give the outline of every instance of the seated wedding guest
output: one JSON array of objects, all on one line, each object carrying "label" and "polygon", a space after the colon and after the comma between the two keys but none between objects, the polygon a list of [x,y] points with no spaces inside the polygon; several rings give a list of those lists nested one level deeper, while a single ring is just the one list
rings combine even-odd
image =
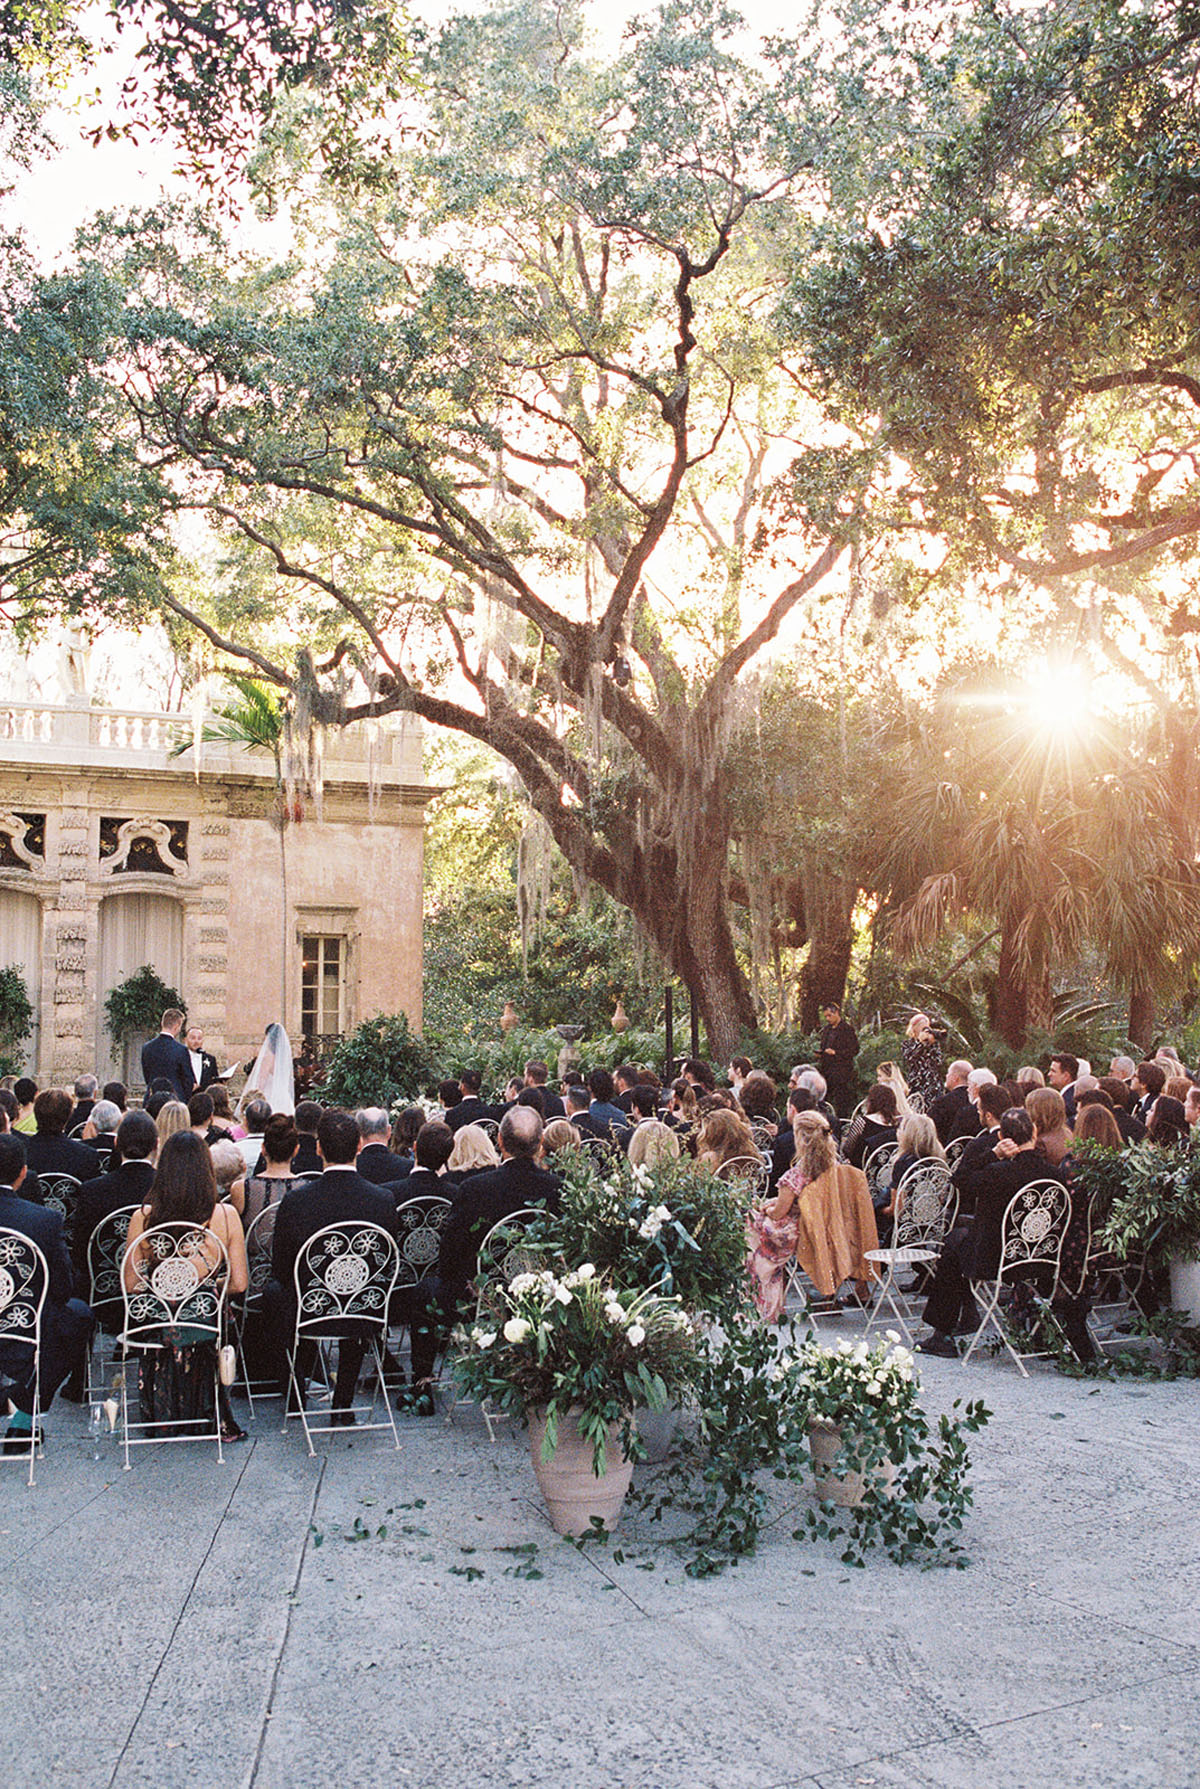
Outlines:
[{"label": "seated wedding guest", "polygon": [[167,1100],[158,1110],[156,1119],[160,1148],[168,1138],[190,1128],[188,1109],[184,1103],[174,1100]]},{"label": "seated wedding guest", "polygon": [[842,1140],[842,1154],[853,1167],[860,1168],[875,1150],[897,1142],[897,1095],[892,1087],[877,1082],[868,1090],[861,1113],[846,1125]]},{"label": "seated wedding guest", "polygon": [[[396,1204],[389,1189],[370,1182],[354,1168],[361,1140],[354,1115],[337,1109],[323,1111],[316,1134],[324,1172],[318,1177],[297,1182],[281,1199],[276,1215],[272,1253],[272,1278],[264,1291],[264,1315],[273,1335],[278,1358],[285,1363],[294,1337],[296,1314],[295,1267],[301,1251],[313,1235],[329,1224],[358,1221],[373,1223],[396,1236]],[[352,1424],[354,1394],[367,1344],[366,1333],[350,1325],[338,1338],[338,1356],[331,1421],[342,1426]],[[305,1338],[296,1355],[296,1377],[302,1396],[316,1361],[317,1343]],[[294,1395],[286,1383],[286,1364],[280,1378],[290,1400]]]},{"label": "seated wedding guest", "polygon": [[892,1061],[884,1060],[877,1064],[875,1074],[877,1084],[891,1088],[896,1097],[897,1119],[902,1118],[910,1109],[908,1085],[900,1068]]},{"label": "seated wedding guest", "polygon": [[543,1093],[542,1111],[545,1119],[566,1116],[562,1099],[548,1085],[549,1073],[547,1064],[539,1060],[532,1060],[525,1063],[524,1078],[524,1086],[541,1089]]},{"label": "seated wedding guest", "polygon": [[16,1080],[12,1090],[18,1104],[18,1115],[12,1126],[13,1130],[24,1135],[33,1135],[37,1127],[33,1109],[38,1090],[36,1082],[28,1077],[21,1077]]},{"label": "seated wedding guest", "polygon": [[447,1107],[446,1121],[456,1133],[468,1124],[477,1124],[480,1119],[493,1117],[493,1113],[481,1097],[482,1079],[480,1071],[466,1068],[459,1076],[457,1101]]},{"label": "seated wedding guest", "polygon": [[892,1164],[890,1179],[890,1192],[883,1204],[889,1218],[893,1215],[896,1189],[905,1174],[919,1162],[931,1161],[944,1164],[946,1158],[932,1119],[928,1115],[909,1112],[899,1120],[897,1136],[897,1154]]},{"label": "seated wedding guest", "polygon": [[669,1100],[664,1120],[672,1129],[688,1132],[695,1130],[699,1120],[698,1104],[693,1084],[680,1076],[671,1083]]},{"label": "seated wedding guest", "polygon": [[499,1143],[502,1160],[498,1168],[472,1175],[460,1184],[453,1196],[451,1209],[442,1228],[436,1272],[415,1288],[400,1289],[398,1295],[401,1320],[411,1323],[412,1394],[402,1395],[402,1404],[416,1414],[433,1415],[432,1378],[440,1341],[467,1302],[468,1287],[475,1273],[480,1242],[492,1227],[523,1207],[540,1206],[557,1213],[561,1183],[559,1176],[536,1165],[545,1128],[535,1109],[516,1105],[500,1120]]},{"label": "seated wedding guest", "polygon": [[1193,1084],[1186,1074],[1171,1074],[1164,1085],[1163,1093],[1165,1097],[1177,1100],[1181,1104],[1185,1103]]},{"label": "seated wedding guest", "polygon": [[971,1070],[966,1083],[968,1098],[967,1105],[960,1111],[951,1124],[948,1141],[955,1141],[963,1137],[975,1137],[982,1127],[978,1106],[979,1094],[984,1086],[997,1084],[997,1078],[993,1071],[983,1066]]},{"label": "seated wedding guest", "polygon": [[1024,1065],[1018,1069],[1015,1078],[1017,1086],[1022,1090],[1021,1098],[1023,1102],[1027,1094],[1035,1088],[1045,1086],[1045,1077],[1040,1069],[1032,1065]]},{"label": "seated wedding guest", "polygon": [[407,1179],[413,1171],[413,1162],[408,1158],[394,1154],[389,1147],[391,1124],[388,1113],[381,1107],[371,1107],[358,1110],[355,1116],[362,1144],[356,1164],[357,1172],[373,1184],[392,1186]]},{"label": "seated wedding guest", "polygon": [[680,1151],[678,1134],[657,1118],[649,1118],[638,1124],[631,1135],[628,1151],[631,1166],[653,1168],[665,1160],[678,1158]]},{"label": "seated wedding guest", "polygon": [[786,1122],[781,1126],[772,1150],[771,1169],[768,1190],[774,1192],[782,1175],[792,1164],[794,1157],[794,1123],[799,1112],[817,1110],[817,1103],[812,1093],[796,1084],[788,1090],[786,1106]]},{"label": "seated wedding guest", "polygon": [[696,1088],[698,1098],[702,1093],[715,1091],[717,1083],[714,1072],[710,1064],[696,1057],[684,1059],[681,1070],[682,1075]]},{"label": "seated wedding guest", "polygon": [[1051,1086],[1032,1090],[1025,1100],[1025,1107],[1035,1127],[1035,1145],[1040,1154],[1056,1169],[1071,1150],[1073,1138],[1067,1119],[1065,1104],[1061,1094]]},{"label": "seated wedding guest", "polygon": [[777,1091],[775,1081],[763,1071],[751,1070],[743,1078],[738,1096],[743,1112],[748,1120],[756,1121],[766,1129],[772,1139],[779,1133]]},{"label": "seated wedding guest", "polygon": [[243,1157],[237,1145],[232,1139],[220,1138],[210,1145],[212,1164],[220,1198],[231,1204],[240,1217],[244,1216],[245,1204],[245,1184],[247,1173]]},{"label": "seated wedding guest", "polygon": [[[459,1181],[474,1172],[499,1166],[500,1156],[489,1134],[480,1125],[472,1123],[464,1126],[454,1133],[454,1146],[447,1163],[447,1176]],[[572,1143],[578,1143],[578,1135],[572,1126]],[[561,1125],[569,1121],[556,1119],[552,1124]]]},{"label": "seated wedding guest", "polygon": [[244,1128],[236,1122],[230,1105],[227,1085],[219,1080],[211,1083],[206,1091],[213,1104],[211,1128],[234,1141],[238,1141],[245,1135]]},{"label": "seated wedding guest", "polygon": [[702,1120],[697,1136],[697,1166],[715,1172],[729,1162],[739,1158],[759,1159],[759,1152],[747,1119],[738,1112],[721,1107],[709,1111]]},{"label": "seated wedding guest", "polygon": [[76,1289],[80,1296],[86,1296],[88,1285],[88,1244],[97,1224],[123,1207],[143,1205],[154,1177],[154,1162],[158,1147],[158,1135],[155,1122],[145,1112],[135,1110],[124,1115],[117,1130],[115,1152],[120,1164],[82,1186],[74,1216],[72,1250]]},{"label": "seated wedding guest", "polygon": [[939,1136],[944,1145],[950,1140],[956,1123],[970,1108],[970,1098],[968,1090],[968,1078],[972,1071],[972,1064],[965,1059],[956,1059],[949,1064],[946,1071],[944,1089],[927,1109],[934,1120]]},{"label": "seated wedding guest", "polygon": [[629,1153],[633,1137],[640,1126],[648,1122],[658,1122],[656,1090],[647,1085],[636,1083],[630,1091],[630,1104],[627,1110],[629,1123],[625,1129],[617,1133],[616,1140],[625,1153]]},{"label": "seated wedding guest", "polygon": [[414,1166],[402,1189],[398,1189],[396,1195],[398,1203],[408,1199],[430,1194],[441,1197],[451,1196],[455,1187],[447,1176],[447,1165],[455,1145],[455,1135],[443,1121],[430,1121],[423,1126],[414,1143]]},{"label": "seated wedding guest", "polygon": [[19,1112],[19,1108],[15,1096],[10,1089],[0,1087],[0,1131],[7,1131],[12,1129]]},{"label": "seated wedding guest", "polygon": [[[795,1256],[799,1227],[798,1197],[808,1183],[817,1179],[836,1159],[828,1122],[809,1105],[803,1115],[791,1106],[789,1094],[789,1111],[794,1111],[793,1138],[793,1162],[784,1175],[773,1201],[754,1205],[746,1217],[747,1271],[756,1308],[765,1323],[778,1323],[783,1316],[786,1293],[786,1269]],[[792,1089],[811,1103],[813,1096],[807,1090]]]},{"label": "seated wedding guest", "polygon": [[88,1073],[77,1077],[74,1083],[74,1104],[66,1126],[66,1132],[70,1134],[86,1123],[96,1102],[99,1085],[98,1077],[94,1074]]},{"label": "seated wedding guest", "polygon": [[81,1182],[97,1177],[101,1170],[101,1160],[95,1149],[64,1134],[72,1109],[72,1096],[63,1089],[52,1088],[39,1093],[34,1100],[35,1134],[26,1138],[26,1160],[29,1171],[43,1180],[50,1175],[68,1175]]},{"label": "seated wedding guest", "polygon": [[413,1163],[413,1147],[416,1136],[426,1120],[424,1110],[418,1106],[410,1106],[402,1109],[393,1122],[390,1145],[392,1152],[401,1160],[407,1163],[407,1169],[411,1170]]},{"label": "seated wedding guest", "polygon": [[[1002,1221],[1013,1196],[1032,1181],[1048,1178],[1066,1183],[1065,1176],[1037,1150],[1033,1119],[1028,1110],[1012,1108],[1003,1115],[990,1160],[986,1160],[966,1178],[965,1188],[974,1203],[974,1215],[956,1223],[940,1254],[924,1315],[930,1333],[918,1344],[923,1351],[948,1358],[959,1357],[954,1335],[973,1332],[979,1320],[969,1281],[994,1276],[1000,1263]],[[1030,1100],[1049,1092],[1061,1103],[1053,1089],[1040,1089],[1030,1094]]]},{"label": "seated wedding guest", "polygon": [[114,1103],[104,1099],[96,1101],[85,1124],[81,1141],[96,1149],[102,1160],[102,1166],[107,1167],[112,1163],[108,1160],[115,1143],[115,1135],[123,1116],[122,1112]]},{"label": "seated wedding guest", "polygon": [[1186,1118],[1184,1104],[1177,1099],[1171,1098],[1164,1093],[1159,1095],[1152,1107],[1146,1129],[1146,1141],[1160,1148],[1171,1148],[1190,1139],[1190,1127]]},{"label": "seated wedding guest", "polygon": [[865,1175],[849,1164],[838,1161],[830,1123],[821,1112],[814,1110],[797,1114],[794,1125],[795,1161],[782,1178],[775,1201],[751,1216],[757,1220],[746,1227],[750,1251],[748,1266],[759,1309],[782,1315],[783,1274],[787,1259],[786,1242],[791,1235],[793,1253],[822,1296],[832,1297],[847,1280],[854,1283],[861,1298],[865,1298],[869,1282],[878,1277],[866,1251],[878,1248],[878,1235]]},{"label": "seated wedding guest", "polygon": [[248,1101],[242,1109],[241,1116],[247,1133],[244,1137],[236,1140],[235,1145],[242,1154],[247,1171],[254,1173],[262,1154],[262,1139],[266,1124],[273,1113],[267,1100],[257,1097]]},{"label": "seated wedding guest", "polygon": [[317,1174],[321,1172],[321,1164],[317,1146],[317,1131],[322,1109],[316,1101],[305,1100],[298,1103],[294,1116],[298,1140],[292,1164],[293,1170],[297,1175]]},{"label": "seated wedding guest", "polygon": [[111,1081],[104,1084],[101,1096],[103,1100],[110,1101],[117,1106],[123,1114],[127,1108],[127,1089],[124,1083],[120,1081]]},{"label": "seated wedding guest", "polygon": [[569,1118],[551,1120],[544,1128],[542,1148],[544,1161],[549,1162],[550,1158],[568,1150],[578,1150],[580,1146],[580,1133]]},{"label": "seated wedding guest", "polygon": [[1148,1060],[1138,1064],[1131,1079],[1131,1091],[1137,1102],[1131,1109],[1143,1123],[1148,1123],[1151,1108],[1165,1086],[1166,1074],[1160,1063]]},{"label": "seated wedding guest", "polygon": [[636,1067],[630,1063],[620,1064],[613,1072],[614,1092],[614,1102],[628,1115],[631,1110],[633,1089],[637,1085],[638,1077]]},{"label": "seated wedding guest", "polygon": [[[223,1246],[228,1264],[227,1298],[244,1294],[249,1283],[244,1235],[239,1216],[230,1204],[219,1199],[208,1146],[188,1127],[170,1136],[161,1146],[150,1191],[129,1222],[124,1284],[131,1294],[143,1284],[154,1262],[147,1243],[136,1246],[146,1230],[168,1223],[195,1225],[197,1234],[191,1244],[202,1279],[219,1260],[219,1254],[200,1234],[209,1233]],[[140,1413],[142,1422],[211,1421],[214,1380],[214,1344],[208,1341],[189,1343],[164,1330],[158,1347],[143,1353],[140,1365]],[[233,1442],[245,1439],[245,1433],[232,1417],[224,1387],[219,1390],[222,1441]]]},{"label": "seated wedding guest", "polygon": [[[61,1214],[30,1202],[20,1192],[27,1173],[24,1138],[13,1132],[0,1135],[0,1226],[16,1231],[39,1247],[46,1260],[49,1276],[41,1323],[40,1368],[35,1380],[33,1349],[17,1342],[0,1340],[0,1377],[9,1382],[9,1420],[4,1442],[5,1453],[26,1451],[31,1433],[36,1389],[41,1412],[47,1411],[63,1382],[80,1376],[92,1328],[92,1314],[88,1306],[73,1295],[73,1273]],[[71,1098],[63,1093],[69,1113]]]},{"label": "seated wedding guest", "polygon": [[959,1216],[968,1216],[973,1208],[969,1198],[963,1193],[964,1177],[968,1179],[974,1170],[991,1157],[992,1150],[998,1138],[1000,1121],[1005,1111],[1011,1109],[1013,1102],[1006,1087],[996,1084],[981,1087],[977,1103],[982,1125],[980,1133],[971,1139],[962,1151],[952,1172],[952,1177],[959,1192]]},{"label": "seated wedding guest", "polygon": [[1125,1144],[1136,1143],[1145,1136],[1145,1125],[1129,1109],[1129,1086],[1127,1081],[1117,1076],[1101,1077],[1098,1089],[1109,1096],[1118,1129]]},{"label": "seated wedding guest", "polygon": [[1194,1129],[1200,1119],[1200,1086],[1194,1084],[1189,1090],[1185,1103],[1185,1116],[1189,1125]]},{"label": "seated wedding guest", "polygon": [[245,1182],[243,1220],[246,1231],[266,1206],[278,1203],[296,1179],[302,1178],[295,1169],[294,1159],[297,1155],[298,1134],[295,1120],[286,1113],[272,1115],[264,1130],[262,1142],[263,1162],[258,1173],[247,1177]]},{"label": "seated wedding guest", "polygon": [[592,1096],[588,1111],[589,1117],[602,1136],[615,1137],[627,1123],[626,1114],[615,1104],[613,1079],[608,1070],[598,1067],[591,1070],[587,1078],[588,1088]]},{"label": "seated wedding guest", "polygon": [[211,1146],[222,1135],[213,1129],[212,1123],[214,1104],[209,1092],[194,1092],[187,1101],[190,1128]]},{"label": "seated wedding guest", "polygon": [[564,1102],[566,1117],[580,1136],[608,1140],[609,1133],[601,1128],[592,1118],[589,1110],[591,1102],[590,1093],[585,1083],[571,1083],[567,1088]]},{"label": "seated wedding guest", "polygon": [[169,1082],[164,1078],[157,1078],[149,1084],[143,1103],[143,1109],[156,1120],[167,1103],[177,1103],[175,1094]]}]

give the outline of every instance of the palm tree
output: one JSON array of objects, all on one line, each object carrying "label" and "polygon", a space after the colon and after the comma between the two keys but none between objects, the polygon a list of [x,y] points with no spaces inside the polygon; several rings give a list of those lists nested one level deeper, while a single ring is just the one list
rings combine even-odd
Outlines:
[{"label": "palm tree", "polygon": [[1130,993],[1129,1036],[1144,1046],[1151,1042],[1155,992],[1200,954],[1200,882],[1196,859],[1196,797],[1181,790],[1176,753],[1150,757],[1156,741],[1136,742],[1102,721],[1071,729],[1030,713],[1028,694],[1013,679],[998,684],[993,677],[986,686],[964,684],[945,694],[912,762],[912,785],[897,805],[888,869],[894,916],[891,938],[898,949],[909,953],[933,943],[953,917],[968,912],[988,918],[999,931],[1000,956],[991,1004],[991,1023],[1016,1048],[1031,1028],[1052,1029],[1052,970],[1091,939],[1101,948],[1107,972]]},{"label": "palm tree", "polygon": [[[220,742],[270,752],[274,768],[275,802],[272,823],[278,834],[280,857],[280,917],[281,921],[280,1022],[287,1025],[288,893],[286,835],[289,821],[301,819],[300,801],[289,796],[283,772],[283,750],[287,727],[287,712],[281,697],[252,677],[226,671],[224,677],[237,693],[237,698],[214,710],[213,718],[201,730],[200,739],[205,742]],[[175,749],[175,756],[192,748],[192,741],[181,742]]]}]

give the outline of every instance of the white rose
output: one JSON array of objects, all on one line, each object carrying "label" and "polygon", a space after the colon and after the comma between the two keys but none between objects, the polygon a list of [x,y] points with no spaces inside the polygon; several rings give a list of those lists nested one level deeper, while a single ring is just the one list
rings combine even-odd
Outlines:
[{"label": "white rose", "polygon": [[566,1306],[573,1302],[573,1295],[565,1283],[558,1283],[554,1289],[554,1298],[561,1304]]},{"label": "white rose", "polygon": [[521,1344],[531,1332],[531,1324],[522,1318],[512,1317],[503,1325],[503,1334],[506,1341],[513,1344]]},{"label": "white rose", "polygon": [[868,1346],[865,1342],[861,1341],[852,1349],[852,1360],[856,1363],[861,1363],[867,1360],[870,1352]]},{"label": "white rose", "polygon": [[577,1269],[576,1276],[578,1280],[582,1282],[590,1280],[596,1275],[596,1268],[594,1264],[588,1263],[584,1263]]},{"label": "white rose", "polygon": [[625,1322],[625,1313],[623,1307],[618,1303],[607,1303],[604,1308],[604,1315],[609,1322],[615,1324]]},{"label": "white rose", "polygon": [[628,1343],[633,1347],[638,1347],[645,1338],[646,1331],[641,1324],[633,1323],[626,1332]]},{"label": "white rose", "polygon": [[525,1272],[517,1275],[509,1282],[509,1293],[515,1296],[520,1296],[534,1289],[539,1283],[538,1276]]}]

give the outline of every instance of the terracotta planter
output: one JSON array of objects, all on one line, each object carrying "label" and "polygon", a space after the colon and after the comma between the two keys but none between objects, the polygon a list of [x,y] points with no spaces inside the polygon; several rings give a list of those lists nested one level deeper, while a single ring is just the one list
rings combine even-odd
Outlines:
[{"label": "terracotta planter", "polygon": [[546,1427],[545,1412],[537,1409],[529,1412],[529,1437],[534,1470],[555,1532],[574,1537],[589,1532],[594,1517],[599,1517],[607,1531],[615,1529],[632,1476],[633,1463],[623,1458],[620,1440],[620,1423],[610,1426],[606,1456],[606,1471],[599,1477],[593,1471],[593,1445],[580,1434],[575,1410],[559,1416],[555,1454],[549,1462],[541,1459]]},{"label": "terracotta planter", "polygon": [[[817,1496],[841,1508],[852,1508],[862,1503],[867,1490],[867,1476],[852,1470],[841,1477],[836,1476],[833,1469],[841,1447],[842,1431],[839,1424],[824,1420],[810,1422],[808,1433]],[[872,1475],[878,1488],[888,1495],[893,1493],[896,1470],[895,1462],[889,1460],[880,1463]]]},{"label": "terracotta planter", "polygon": [[611,1027],[615,1033],[622,1034],[629,1028],[630,1022],[623,1006],[623,1001],[618,999],[614,1013],[611,1020]]},{"label": "terracotta planter", "polygon": [[501,1029],[507,1034],[518,1024],[518,1014],[511,1000],[506,1000],[499,1022]]},{"label": "terracotta planter", "polygon": [[1169,1269],[1172,1308],[1186,1317],[1189,1325],[1200,1327],[1200,1261],[1177,1256],[1171,1260]]}]

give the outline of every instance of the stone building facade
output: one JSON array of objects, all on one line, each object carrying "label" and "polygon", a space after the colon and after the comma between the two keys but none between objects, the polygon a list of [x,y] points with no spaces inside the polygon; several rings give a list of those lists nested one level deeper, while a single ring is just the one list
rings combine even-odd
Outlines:
[{"label": "stone building facade", "polygon": [[59,705],[0,703],[0,964],[20,967],[36,1009],[36,1034],[26,1062],[41,1084],[68,1082],[87,1069],[139,1083],[139,1037],[116,1052],[105,1029],[106,994],[146,962],[181,993],[220,1063],[252,1055],[280,1007],[295,1049],[306,1036],[344,1033],[371,1013],[404,1011],[415,1028],[421,1021],[423,819],[426,800],[419,724],[405,716],[380,726],[374,740],[353,728],[328,741],[321,804],[307,798],[289,814],[280,851],[280,798],[270,755],[224,744],[203,746],[198,776],[193,753],[173,755],[193,729],[180,715],[98,709],[80,701]]}]

